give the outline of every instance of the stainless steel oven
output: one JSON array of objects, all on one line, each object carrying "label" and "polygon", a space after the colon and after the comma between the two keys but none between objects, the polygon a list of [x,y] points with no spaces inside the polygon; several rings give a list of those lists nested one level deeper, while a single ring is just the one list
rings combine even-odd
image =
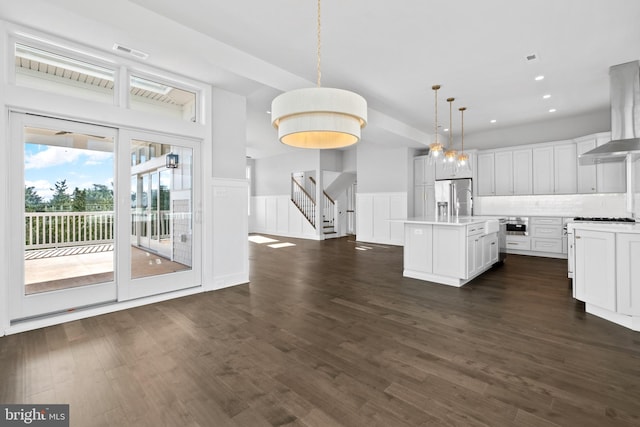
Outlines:
[{"label": "stainless steel oven", "polygon": [[528,217],[510,217],[506,219],[506,235],[513,235],[528,236]]}]

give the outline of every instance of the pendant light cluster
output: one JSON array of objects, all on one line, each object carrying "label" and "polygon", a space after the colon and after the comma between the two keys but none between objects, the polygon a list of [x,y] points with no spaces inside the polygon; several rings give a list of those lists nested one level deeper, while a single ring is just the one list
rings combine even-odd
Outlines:
[{"label": "pendant light cluster", "polygon": [[360,140],[361,130],[367,123],[367,102],[362,96],[346,90],[321,87],[321,1],[317,1],[317,86],[313,88],[305,88],[291,91],[281,94],[272,101],[271,112],[272,124],[278,131],[279,140],[284,144],[300,148],[321,149],[341,148],[354,144]]},{"label": "pendant light cluster", "polygon": [[454,149],[453,136],[453,129],[452,116],[454,97],[447,98],[450,112],[449,117],[449,142],[446,149],[440,141],[440,136],[438,133],[438,105],[437,91],[442,87],[439,85],[431,86],[435,93],[435,106],[434,137],[435,141],[429,145],[428,159],[430,164],[433,164],[440,159],[445,169],[450,170],[455,173],[463,169],[470,170],[469,157],[464,151],[464,112],[467,107],[460,107],[459,110],[461,113],[461,150],[459,153]]}]

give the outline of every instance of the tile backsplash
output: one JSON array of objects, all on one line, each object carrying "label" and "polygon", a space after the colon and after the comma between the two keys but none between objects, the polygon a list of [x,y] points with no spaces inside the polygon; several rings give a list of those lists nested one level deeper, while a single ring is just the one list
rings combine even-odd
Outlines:
[{"label": "tile backsplash", "polygon": [[[474,215],[499,215],[522,216],[554,216],[571,217],[580,216],[603,217],[626,217],[630,215],[626,210],[626,196],[623,192],[613,194],[586,194],[552,195],[508,196],[474,197]],[[640,215],[637,202],[635,210],[636,218]]]}]

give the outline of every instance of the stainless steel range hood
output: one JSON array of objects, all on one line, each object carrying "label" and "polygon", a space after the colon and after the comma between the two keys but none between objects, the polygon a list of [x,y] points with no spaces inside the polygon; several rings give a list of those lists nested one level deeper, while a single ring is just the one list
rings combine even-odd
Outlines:
[{"label": "stainless steel range hood", "polygon": [[640,156],[640,61],[634,61],[610,67],[609,73],[610,77],[611,123],[611,141],[599,147],[584,153],[579,156],[581,164],[591,164],[603,162],[624,161],[628,155],[633,157]]}]

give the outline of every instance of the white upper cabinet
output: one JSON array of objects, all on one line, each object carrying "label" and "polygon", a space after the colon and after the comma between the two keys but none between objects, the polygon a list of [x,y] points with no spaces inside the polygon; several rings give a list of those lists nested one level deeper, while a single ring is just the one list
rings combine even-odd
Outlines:
[{"label": "white upper cabinet", "polygon": [[494,153],[495,167],[494,171],[495,183],[495,195],[510,195],[514,194],[513,177],[513,155],[511,151],[502,151]]},{"label": "white upper cabinet", "polygon": [[[584,165],[579,163],[579,155],[610,141],[610,132],[586,136],[578,139],[530,145],[517,148],[486,151],[477,153],[477,178],[476,187],[478,196],[509,195],[527,195],[613,193],[624,193],[626,188],[626,170],[624,161],[600,163],[596,165]],[[635,179],[640,183],[640,172]]]},{"label": "white upper cabinet", "polygon": [[577,163],[576,146],[574,142],[564,144],[554,145],[554,194],[575,194],[577,191]]},{"label": "white upper cabinet", "polygon": [[[525,195],[532,194],[532,153],[531,149],[523,149],[521,150],[515,150],[497,151],[493,153],[493,160],[494,172],[493,176],[494,182],[492,195]],[[491,160],[490,153],[483,153],[482,156],[488,156],[484,159],[487,169]],[[478,166],[479,172],[478,179],[482,187],[483,176],[480,175],[484,165],[483,163],[483,167]],[[479,195],[491,195],[489,194],[481,194],[479,191]],[[480,154],[478,160],[480,165]]]},{"label": "white upper cabinet", "polygon": [[491,196],[495,195],[495,186],[494,163],[494,152],[482,153],[477,155],[477,196]]},{"label": "white upper cabinet", "polygon": [[529,195],[533,193],[532,180],[532,149],[513,150],[513,187],[515,195]]},{"label": "white upper cabinet", "polygon": [[[577,175],[577,192],[582,194],[597,193],[596,165],[580,164],[579,160],[578,158]],[[596,136],[589,136],[580,139],[576,139],[576,153],[578,157],[582,154],[595,148],[596,148]]]},{"label": "white upper cabinet", "polygon": [[554,191],[554,178],[553,174],[554,170],[554,151],[553,146],[545,146],[532,149],[533,157],[533,194],[552,194]]},{"label": "white upper cabinet", "polygon": [[[615,162],[598,163],[596,167],[597,171],[597,189],[599,193],[621,193],[626,191],[626,169],[624,161],[619,161]],[[600,146],[610,141],[610,133],[597,134],[596,146]]]},{"label": "white upper cabinet", "polygon": [[429,165],[427,156],[418,156],[414,158],[414,185],[433,185],[435,181],[435,166]]}]

